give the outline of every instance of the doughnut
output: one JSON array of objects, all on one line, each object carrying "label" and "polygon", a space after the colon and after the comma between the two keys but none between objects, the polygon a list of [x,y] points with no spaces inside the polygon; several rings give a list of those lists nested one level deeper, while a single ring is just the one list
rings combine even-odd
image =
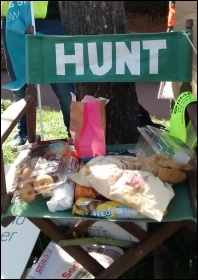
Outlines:
[{"label": "doughnut", "polygon": [[30,202],[34,200],[35,198],[36,192],[34,190],[33,185],[32,185],[28,183],[27,183],[25,184],[24,184],[22,188],[19,191],[19,195],[20,199],[26,202]]},{"label": "doughnut", "polygon": [[26,163],[19,163],[21,164],[17,165],[16,169],[15,174],[17,177],[21,177],[22,175],[23,170],[29,165]]},{"label": "doughnut", "polygon": [[21,163],[17,166],[17,170],[20,170],[21,171],[29,165],[26,163]]},{"label": "doughnut", "polygon": [[55,155],[52,151],[48,151],[44,154],[44,158],[47,160],[50,160],[51,161],[55,159]]},{"label": "doughnut", "polygon": [[37,192],[41,193],[49,191],[49,190],[53,187],[48,185],[50,185],[54,183],[54,182],[53,178],[49,175],[45,174],[42,174],[40,175],[35,179],[34,184],[34,190]]},{"label": "doughnut", "polygon": [[29,167],[25,167],[22,172],[22,180],[23,180],[27,179],[30,175],[32,173],[33,169],[31,166],[27,166]]}]

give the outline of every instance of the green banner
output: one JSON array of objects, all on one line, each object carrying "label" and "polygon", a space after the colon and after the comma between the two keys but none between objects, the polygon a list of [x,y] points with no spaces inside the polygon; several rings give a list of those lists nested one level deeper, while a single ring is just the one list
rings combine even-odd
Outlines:
[{"label": "green banner", "polygon": [[27,84],[34,84],[72,82],[159,82],[163,81],[184,82],[191,82],[192,78],[192,47],[186,35],[187,35],[192,42],[192,31],[179,31],[175,32],[126,34],[66,36],[28,35],[26,35]]}]

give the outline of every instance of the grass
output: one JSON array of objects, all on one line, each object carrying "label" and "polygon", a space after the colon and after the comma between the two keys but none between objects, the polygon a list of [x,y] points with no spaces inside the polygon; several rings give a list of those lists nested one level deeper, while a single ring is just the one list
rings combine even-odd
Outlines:
[{"label": "grass", "polygon": [[[63,122],[62,113],[59,111],[52,110],[51,108],[43,106],[42,109],[42,118],[43,128],[44,140],[64,139],[67,137],[67,133]],[[16,127],[9,136],[3,145],[4,163],[7,164],[12,164],[18,155],[17,153],[12,153],[11,148],[10,146],[7,146],[7,143],[12,140],[17,131],[17,127]],[[163,119],[160,120],[153,116],[152,118],[153,122],[159,123],[169,128],[169,120]],[[37,111],[37,115],[36,134],[41,136],[40,116],[38,109]],[[1,113],[11,104],[11,100],[1,100]]]},{"label": "grass", "polygon": [[166,126],[168,130],[170,126],[170,120],[164,119],[159,119],[154,116],[151,116],[151,118],[154,123],[158,123],[165,126],[165,128]]},{"label": "grass", "polygon": [[[166,279],[197,279],[197,262],[196,239],[195,235],[190,232],[186,232],[180,231],[167,240],[167,245],[172,249],[173,253],[171,258],[163,257],[163,272]],[[68,137],[64,125],[61,112],[55,111],[43,106],[42,114],[44,135],[45,135],[45,140],[49,140],[65,138]],[[119,278],[121,279],[154,279],[153,255],[151,253],[135,266]],[[36,243],[27,265],[29,268],[38,259],[50,241],[48,237],[41,232]],[[4,161],[5,164],[12,164],[18,154],[12,152],[10,147],[5,144],[12,139],[17,130],[16,128],[14,130],[3,145]],[[151,117],[153,121],[165,125],[168,129],[170,124],[169,120],[159,120],[155,117]],[[1,100],[1,113],[10,105],[10,101],[6,100]],[[37,112],[37,134],[41,134],[39,116],[39,112]]]},{"label": "grass", "polygon": [[[56,111],[51,109],[52,108],[43,107],[42,114],[43,129],[44,139],[45,140],[63,139],[67,138],[67,132],[64,125],[62,114],[60,111]],[[12,164],[18,155],[18,153],[12,153],[11,147],[6,145],[8,142],[12,140],[17,131],[17,127],[15,127],[15,128],[9,136],[3,145],[4,163],[7,164]],[[37,135],[41,135],[40,116],[38,109],[37,112],[37,116],[36,133]],[[1,114],[11,103],[9,100],[1,100]]]}]

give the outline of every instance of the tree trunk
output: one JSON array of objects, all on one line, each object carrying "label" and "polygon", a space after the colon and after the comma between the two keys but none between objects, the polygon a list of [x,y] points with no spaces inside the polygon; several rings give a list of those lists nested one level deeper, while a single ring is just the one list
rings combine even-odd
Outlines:
[{"label": "tree trunk", "polygon": [[[139,134],[137,128],[139,124],[139,114],[138,101],[136,92],[135,83],[113,83],[109,82],[107,83],[80,83],[76,84],[76,90],[77,100],[81,100],[86,95],[91,95],[95,97],[104,97],[110,100],[106,106],[106,144],[137,143]],[[59,1],[62,22],[65,35],[87,35],[110,34],[121,34],[127,32],[127,24],[123,1]]]}]

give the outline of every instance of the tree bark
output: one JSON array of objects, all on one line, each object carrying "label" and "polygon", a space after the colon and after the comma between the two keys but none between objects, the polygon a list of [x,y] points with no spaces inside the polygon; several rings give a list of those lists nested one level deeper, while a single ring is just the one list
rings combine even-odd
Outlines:
[{"label": "tree bark", "polygon": [[[136,92],[135,83],[112,83],[111,81],[107,83],[76,83],[76,90],[77,100],[81,100],[86,95],[91,95],[95,97],[104,97],[110,100],[106,106],[106,144],[118,144],[137,143],[139,135],[137,128],[139,124],[139,113],[138,100]],[[118,34],[127,33],[128,31],[124,5],[124,1],[59,1],[62,25],[66,35],[88,35],[111,34]]]}]

